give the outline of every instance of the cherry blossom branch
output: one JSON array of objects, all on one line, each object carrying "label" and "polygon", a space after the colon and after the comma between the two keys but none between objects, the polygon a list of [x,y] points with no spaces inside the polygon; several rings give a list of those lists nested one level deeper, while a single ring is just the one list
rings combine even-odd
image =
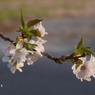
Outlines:
[{"label": "cherry blossom branch", "polygon": [[[66,57],[65,55],[62,56],[58,58],[51,55],[47,53],[43,52],[41,52],[41,54],[54,61],[57,63],[59,63],[57,62],[61,60],[62,61],[66,61],[67,59],[71,59],[76,60],[81,57],[85,56],[85,54],[84,54],[80,56],[74,56],[72,53],[71,55]],[[6,41],[8,41],[12,43],[13,42],[14,42],[12,39],[6,36],[2,33],[0,31],[0,37]],[[15,45],[15,44],[14,43],[14,45]]]}]

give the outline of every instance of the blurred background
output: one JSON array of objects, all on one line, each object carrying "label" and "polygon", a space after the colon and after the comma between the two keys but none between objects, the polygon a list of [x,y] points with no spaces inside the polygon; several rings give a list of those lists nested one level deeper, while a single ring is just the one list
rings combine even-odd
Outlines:
[{"label": "blurred background", "polygon": [[[21,26],[20,21],[20,9],[23,9],[23,14],[26,21],[26,22],[33,19],[38,18],[44,18],[43,25],[49,34],[44,37],[44,39],[48,41],[44,46],[46,51],[44,51],[56,57],[59,57],[65,54],[69,54],[73,51],[75,44],[76,46],[81,37],[84,37],[85,45],[86,46],[93,46],[92,50],[95,50],[95,0],[36,0],[0,0],[0,31],[2,32],[13,39],[19,35],[19,34],[14,32]],[[0,65],[0,85],[4,85],[0,87],[0,95],[94,95],[95,93],[95,89],[94,91],[95,85],[95,79],[93,79],[93,77],[91,82],[85,82],[87,81],[81,82],[76,78],[71,69],[72,65],[72,63],[68,63],[66,62],[62,65],[57,64],[51,60],[50,60],[45,57],[41,58],[31,66],[27,66],[27,64],[26,63],[24,68],[22,68],[24,72],[22,73],[18,72],[18,71],[14,74],[13,75],[7,67],[8,63],[4,63],[2,62],[2,58],[4,55],[2,51],[2,47],[9,44],[9,42],[2,41],[4,40],[0,38],[0,60],[1,58]]]}]

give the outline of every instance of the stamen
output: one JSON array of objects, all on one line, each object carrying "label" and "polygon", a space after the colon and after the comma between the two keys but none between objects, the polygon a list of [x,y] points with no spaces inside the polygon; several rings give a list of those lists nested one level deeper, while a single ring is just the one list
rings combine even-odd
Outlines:
[{"label": "stamen", "polygon": [[86,68],[86,66],[84,64],[81,68],[82,71],[83,69],[83,72]]}]

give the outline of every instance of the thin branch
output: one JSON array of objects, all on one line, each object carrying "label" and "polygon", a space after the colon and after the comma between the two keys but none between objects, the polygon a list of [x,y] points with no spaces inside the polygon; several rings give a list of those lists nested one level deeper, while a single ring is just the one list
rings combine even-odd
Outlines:
[{"label": "thin branch", "polygon": [[0,37],[6,41],[8,41],[12,43],[13,42],[14,42],[12,39],[4,35],[2,35],[4,34],[0,32]]},{"label": "thin branch", "polygon": [[62,57],[58,58],[54,57],[51,55],[47,53],[43,52],[41,52],[41,54],[52,60],[54,60],[56,62],[60,60],[64,61],[62,59]]},{"label": "thin branch", "polygon": [[84,57],[85,55],[85,54],[77,56],[75,56],[72,54],[66,57],[65,55],[62,56],[58,58],[54,57],[47,53],[41,52],[41,54],[52,60],[54,60],[56,63],[61,60],[62,61],[66,61],[66,59],[71,59],[75,61],[79,60],[80,57]]}]

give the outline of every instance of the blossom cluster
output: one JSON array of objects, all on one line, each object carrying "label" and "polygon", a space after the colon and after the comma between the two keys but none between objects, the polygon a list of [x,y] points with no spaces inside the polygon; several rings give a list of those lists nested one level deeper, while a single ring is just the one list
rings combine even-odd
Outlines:
[{"label": "blossom cluster", "polygon": [[26,38],[20,39],[20,37],[15,46],[12,44],[11,44],[7,46],[2,48],[2,52],[3,51],[5,55],[2,59],[3,62],[8,62],[8,68],[10,68],[10,70],[13,74],[17,71],[15,70],[19,70],[20,72],[24,71],[21,69],[22,66],[23,68],[26,61],[28,65],[32,65],[39,57],[42,57],[41,51],[42,52],[46,51],[45,50],[43,44],[47,42],[47,41],[42,39],[42,36],[43,38],[45,34],[49,34],[44,30],[46,29],[42,26],[42,22],[39,22],[39,23],[33,26],[33,30],[36,29],[34,30],[39,30],[41,35],[41,37],[38,37],[34,40],[33,38],[29,40]]},{"label": "blossom cluster", "polygon": [[82,81],[84,80],[89,81],[91,81],[91,77],[94,77],[95,79],[95,58],[92,54],[88,62],[87,57],[87,56],[79,58],[82,62],[82,64],[77,68],[76,69],[76,65],[75,63],[72,67],[73,72],[76,76],[76,77]]}]

